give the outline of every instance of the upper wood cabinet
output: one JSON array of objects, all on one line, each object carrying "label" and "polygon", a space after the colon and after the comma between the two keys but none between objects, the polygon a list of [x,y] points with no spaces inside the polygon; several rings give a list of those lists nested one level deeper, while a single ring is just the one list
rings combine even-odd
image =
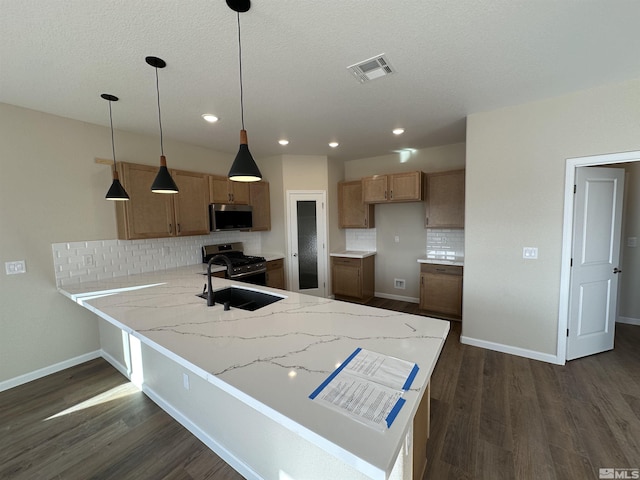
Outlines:
[{"label": "upper wood cabinet", "polygon": [[176,229],[176,234],[182,236],[208,234],[210,230],[208,214],[209,194],[208,175],[204,174],[172,169],[171,173],[177,185],[179,190],[178,194],[173,195]]},{"label": "upper wood cabinet", "polygon": [[465,170],[456,170],[454,171],[440,172],[427,175],[426,215],[425,222],[425,228],[464,228],[465,178]]},{"label": "upper wood cabinet", "polygon": [[375,227],[374,204],[366,204],[363,202],[362,181],[358,180],[338,183],[338,198],[339,228],[371,228]]},{"label": "upper wood cabinet", "polygon": [[232,203],[237,204],[249,204],[249,184],[246,182],[237,182],[229,180],[227,177],[222,176],[210,175],[209,178],[209,202],[215,204],[228,204]]},{"label": "upper wood cabinet", "polygon": [[207,175],[175,170],[171,172],[180,192],[176,194],[158,194],[151,192],[150,188],[158,171],[158,167],[130,163],[118,162],[118,170],[121,181],[130,198],[128,202],[115,202],[118,231],[118,239],[129,239],[159,238],[182,235],[197,235],[209,233],[208,218],[208,188]]},{"label": "upper wood cabinet", "polygon": [[249,190],[249,203],[253,208],[253,224],[252,231],[266,231],[271,229],[270,208],[270,196],[269,183],[264,181],[260,181],[256,182],[250,182],[248,186]]},{"label": "upper wood cabinet", "polygon": [[362,179],[363,197],[363,203],[369,203],[402,202],[421,201],[424,199],[424,173],[420,171],[382,175],[376,175]]}]

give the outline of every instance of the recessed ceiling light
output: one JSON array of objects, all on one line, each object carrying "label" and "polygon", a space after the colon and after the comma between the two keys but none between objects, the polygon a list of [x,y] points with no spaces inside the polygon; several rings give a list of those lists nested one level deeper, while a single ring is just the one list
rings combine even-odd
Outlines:
[{"label": "recessed ceiling light", "polygon": [[335,148],[338,147],[339,143],[337,142],[330,142],[329,145],[331,148]]},{"label": "recessed ceiling light", "polygon": [[283,145],[288,145],[289,143],[289,141],[285,139],[282,139],[278,141],[279,144],[285,146]]},{"label": "recessed ceiling light", "polygon": [[214,123],[218,121],[219,120],[218,117],[212,114],[203,114],[202,117],[204,120],[210,123]]},{"label": "recessed ceiling light", "polygon": [[397,128],[392,131],[394,135],[399,135],[403,134],[405,130],[402,128]]}]

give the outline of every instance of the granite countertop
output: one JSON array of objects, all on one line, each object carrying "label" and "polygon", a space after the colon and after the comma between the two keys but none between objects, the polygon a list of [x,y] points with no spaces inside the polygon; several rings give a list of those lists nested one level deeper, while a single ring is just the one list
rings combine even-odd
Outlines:
[{"label": "granite countertop", "polygon": [[457,257],[453,260],[445,259],[424,258],[420,258],[416,261],[420,263],[443,265],[464,266],[464,257]]},{"label": "granite countertop", "polygon": [[[212,278],[214,290],[233,285],[269,292],[285,298],[254,312],[235,309],[224,311],[222,304],[207,308],[205,300],[194,296],[203,289],[202,264],[63,287],[58,290],[66,296],[225,391],[308,440],[352,465],[364,465],[382,475],[388,475],[403,443],[442,348],[449,329],[449,322],[421,316],[417,316],[264,287],[257,287],[220,278]],[[384,432],[379,432],[308,399],[308,395],[343,361],[358,347],[363,348],[417,363],[420,369],[411,389],[405,393],[406,402],[392,426]]]},{"label": "granite countertop", "polygon": [[364,251],[348,250],[343,251],[330,253],[330,256],[334,257],[357,258],[365,258],[371,256],[376,255],[376,251]]}]

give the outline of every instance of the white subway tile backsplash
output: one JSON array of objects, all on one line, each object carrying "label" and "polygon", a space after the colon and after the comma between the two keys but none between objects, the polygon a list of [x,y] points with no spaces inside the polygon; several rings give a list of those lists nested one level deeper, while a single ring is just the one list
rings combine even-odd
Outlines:
[{"label": "white subway tile backsplash", "polygon": [[[52,251],[56,281],[58,286],[66,286],[86,281],[97,280],[182,266],[197,264],[202,261],[201,250],[202,245],[238,242],[242,242],[245,252],[257,254],[261,253],[261,234],[248,232],[218,232],[208,235],[161,239],[127,240],[106,240],[58,243],[52,245]],[[86,265],[86,255],[92,255],[92,265]]]},{"label": "white subway tile backsplash", "polygon": [[460,229],[427,229],[426,250],[427,258],[442,259],[451,259],[464,257],[464,230]]},{"label": "white subway tile backsplash", "polygon": [[377,251],[376,243],[377,239],[376,234],[376,229],[345,229],[346,250],[365,251]]}]

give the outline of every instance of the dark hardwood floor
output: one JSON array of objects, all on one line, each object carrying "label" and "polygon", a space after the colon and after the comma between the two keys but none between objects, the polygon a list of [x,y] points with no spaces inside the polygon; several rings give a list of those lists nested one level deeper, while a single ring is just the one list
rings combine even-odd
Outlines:
[{"label": "dark hardwood floor", "polygon": [[[466,479],[599,479],[599,468],[640,468],[640,327],[618,324],[616,328],[616,346],[614,350],[557,366],[459,344],[460,323],[452,321],[452,329],[432,378],[431,436],[428,447],[428,466],[423,480]],[[242,477],[134,387],[104,360],[98,359],[0,393],[0,479],[197,479],[236,480]],[[371,305],[419,314],[416,304],[374,298]]]}]

